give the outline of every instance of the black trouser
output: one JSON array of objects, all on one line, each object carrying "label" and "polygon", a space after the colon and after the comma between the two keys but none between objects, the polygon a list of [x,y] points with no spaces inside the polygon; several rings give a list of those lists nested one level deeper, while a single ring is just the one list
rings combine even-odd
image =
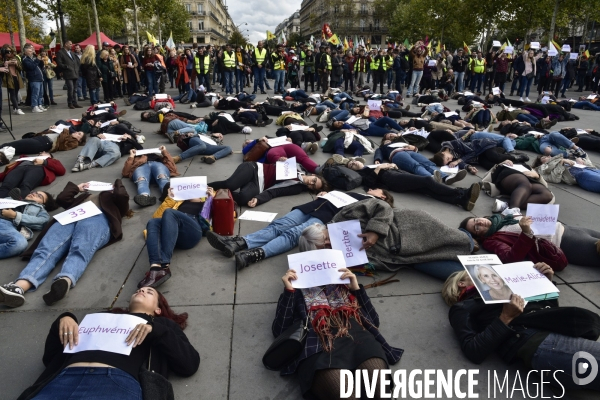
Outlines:
[{"label": "black trouser", "polygon": [[315,77],[315,73],[314,72],[310,72],[306,73],[305,71],[304,78],[304,90],[307,91],[308,91],[308,84],[310,80],[311,88],[311,92],[314,92]]},{"label": "black trouser", "polygon": [[541,94],[542,91],[548,91],[552,78],[548,76],[540,76],[538,83],[538,87],[537,88],[538,94]]},{"label": "black trouser", "polygon": [[239,125],[234,122],[229,121],[226,117],[218,117],[217,124],[213,125],[209,125],[209,130],[213,133],[220,133],[224,135],[230,133],[238,133],[242,132],[243,127]]},{"label": "black trouser", "polygon": [[348,71],[343,73],[345,88],[345,92],[348,92],[348,84],[350,84],[350,87],[351,91],[354,91],[354,86],[353,73],[352,71]]},{"label": "black trouser", "polygon": [[[297,145],[301,147],[302,143],[309,142],[316,142],[316,138],[314,133],[310,131],[290,131],[285,135],[288,137],[292,139],[292,143]],[[279,133],[278,136],[280,136]]]},{"label": "black trouser", "polygon": [[504,148],[499,147],[495,147],[485,151],[478,156],[478,163],[484,168],[489,170],[493,168],[497,164],[501,163],[507,160],[513,161],[514,156],[507,154]]},{"label": "black trouser", "polygon": [[575,227],[564,225],[565,230],[561,240],[560,247],[569,262],[577,265],[593,267],[600,265],[600,255],[597,250],[596,244],[600,239],[600,232],[594,231],[590,229]]},{"label": "black trouser", "polygon": [[379,173],[382,174],[381,179],[391,191],[399,193],[415,192],[423,194],[433,198],[439,201],[451,204],[460,204],[465,195],[465,189],[452,187],[447,185],[436,182],[432,177],[416,175],[400,171],[388,170],[384,170]]},{"label": "black trouser", "polygon": [[115,97],[123,97],[121,81],[119,77],[117,77],[113,79],[113,92],[115,95]]},{"label": "black trouser", "polygon": [[600,137],[595,136],[587,134],[583,134],[585,135],[578,135],[577,137],[579,140],[577,144],[578,146],[587,151],[596,151],[600,152]]},{"label": "black trouser", "polygon": [[108,130],[107,128],[107,133],[121,135],[125,134],[129,134],[135,141],[136,137],[136,133],[130,130],[128,126],[122,123],[118,123],[120,124],[112,125]]},{"label": "black trouser", "polygon": [[65,82],[67,86],[67,101],[68,105],[72,105],[77,104],[77,92],[76,94],[77,86],[77,79],[65,79]]},{"label": "black trouser", "polygon": [[9,191],[14,188],[20,188],[22,199],[26,196],[35,188],[41,184],[45,176],[43,166],[39,165],[19,165],[9,172],[5,177],[0,187],[0,198],[8,197]]},{"label": "black trouser", "polygon": [[104,101],[107,102],[111,101],[114,98],[113,93],[113,86],[111,82],[105,82],[103,79],[102,84],[102,85],[104,96]]},{"label": "black trouser", "polygon": [[375,70],[377,71],[372,71],[373,75],[373,89],[372,89],[375,94],[377,87],[378,83],[380,87],[380,93],[382,94],[384,93],[383,89],[384,81],[386,77],[385,71],[381,70]]},{"label": "black trouser", "polygon": [[135,73],[136,72],[132,69],[128,68],[124,71],[127,75],[127,84],[126,82],[127,93],[129,97],[133,95],[135,93],[136,89],[136,85],[137,81]]},{"label": "black trouser", "polygon": [[425,148],[430,151],[434,153],[441,151],[442,146],[442,142],[456,140],[456,136],[455,135],[444,130],[433,130],[426,139],[430,142]]},{"label": "black trouser", "polygon": [[13,87],[11,90],[9,87],[8,91],[10,100],[11,101],[13,110],[18,108],[18,93],[19,87],[18,78],[15,76],[12,77],[13,81]]},{"label": "black trouser", "polygon": [[[245,162],[240,164],[229,178],[223,181],[217,181],[209,183],[208,186],[216,190],[221,189],[229,189],[232,193],[233,199],[241,206],[246,206],[249,201],[260,193],[260,190],[258,185],[257,164],[253,162]],[[238,189],[239,189],[239,192],[233,192]]]},{"label": "black trouser", "polygon": [[263,106],[267,115],[274,116],[279,116],[285,111],[290,111],[289,107],[276,106],[269,104],[265,104],[261,105]]},{"label": "black trouser", "polygon": [[28,154],[37,154],[43,152],[47,152],[51,150],[53,143],[48,137],[44,136],[36,136],[34,137],[5,143],[0,145],[0,149],[1,148],[8,146],[15,148],[15,155]]}]

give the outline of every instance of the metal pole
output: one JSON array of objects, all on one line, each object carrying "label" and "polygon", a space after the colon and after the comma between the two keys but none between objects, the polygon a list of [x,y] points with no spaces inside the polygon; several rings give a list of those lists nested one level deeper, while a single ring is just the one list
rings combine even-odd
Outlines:
[{"label": "metal pole", "polygon": [[60,21],[61,43],[62,46],[66,41],[66,35],[64,21],[64,13],[62,10],[61,4],[61,0],[57,0],[57,4],[59,17]]}]

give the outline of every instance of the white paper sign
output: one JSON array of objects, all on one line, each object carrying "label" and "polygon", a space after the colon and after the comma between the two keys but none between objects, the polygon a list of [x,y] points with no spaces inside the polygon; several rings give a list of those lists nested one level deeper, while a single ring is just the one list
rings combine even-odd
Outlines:
[{"label": "white paper sign", "polygon": [[556,226],[558,219],[559,209],[560,205],[556,204],[527,204],[527,216],[531,217],[533,221],[531,228],[536,235],[554,235],[556,232]]},{"label": "white paper sign", "polygon": [[350,196],[345,193],[338,191],[332,191],[320,197],[329,201],[337,208],[341,208],[350,204],[357,202],[358,200]]},{"label": "white paper sign", "polygon": [[578,53],[570,53],[570,59],[572,60],[576,60],[578,57]]},{"label": "white paper sign", "polygon": [[444,116],[447,117],[453,116],[455,115],[459,115],[454,111],[450,111],[448,112],[444,112]]},{"label": "white paper sign", "polygon": [[539,49],[540,47],[540,43],[538,42],[531,42],[530,47],[530,49]]},{"label": "white paper sign", "polygon": [[380,110],[382,102],[379,100],[368,100],[368,106],[370,110]]},{"label": "white paper sign", "polygon": [[293,179],[297,177],[297,166],[295,157],[291,157],[284,161],[276,161],[276,180],[280,180]]},{"label": "white paper sign", "polygon": [[469,91],[466,91],[462,94],[465,96],[472,96],[475,94]]},{"label": "white paper sign", "polygon": [[548,55],[552,57],[556,56],[558,53],[558,51],[554,48],[552,48],[548,50]]},{"label": "white paper sign", "polygon": [[493,88],[492,89],[492,93],[495,95],[500,95],[500,91],[499,87],[495,87]]},{"label": "white paper sign", "polygon": [[274,219],[277,214],[278,213],[272,213],[257,211],[246,210],[239,218],[239,219],[244,220],[257,221],[266,222],[270,222]]},{"label": "white paper sign", "polygon": [[114,187],[112,183],[101,182],[97,181],[90,181],[89,183],[88,181],[88,186],[86,189],[89,191],[109,191],[114,189]]},{"label": "white paper sign", "polygon": [[162,112],[164,114],[169,112],[170,110],[171,112],[171,109],[167,107],[165,107],[159,110],[159,112]]},{"label": "white paper sign", "polygon": [[159,148],[150,148],[152,149],[148,149],[136,150],[136,156],[139,156],[149,154],[158,154],[158,155],[162,154]]},{"label": "white paper sign", "polygon": [[359,220],[350,220],[337,223],[327,224],[328,228],[330,239],[332,249],[342,251],[347,266],[349,267],[362,265],[369,262],[367,255],[365,250],[360,250],[363,244],[361,238],[357,236],[362,233],[360,222]]},{"label": "white paper sign", "polygon": [[204,142],[211,145],[217,145],[217,142],[215,141],[211,138],[205,135],[201,134],[199,134],[198,137]]},{"label": "white paper sign", "polygon": [[401,148],[409,146],[409,144],[408,143],[400,142],[394,142],[396,143],[389,144],[388,147],[393,148]]},{"label": "white paper sign", "polygon": [[114,134],[103,133],[104,139],[102,139],[100,140],[106,141],[110,141],[117,142],[121,141],[122,135],[118,135]]},{"label": "white paper sign", "polygon": [[291,127],[290,131],[303,131],[309,128],[307,127],[309,126],[296,124],[291,124],[290,127]]},{"label": "white paper sign", "polygon": [[459,167],[453,167],[443,166],[440,168],[441,172],[453,174],[454,173],[458,173],[459,169]]},{"label": "white paper sign", "polygon": [[0,209],[11,209],[24,205],[28,204],[27,202],[19,201],[8,198],[4,199],[0,199]]},{"label": "white paper sign", "polygon": [[69,127],[69,126],[61,124],[60,124],[54,128],[50,129],[52,131],[56,133],[62,133],[64,129],[68,129]]},{"label": "white paper sign", "polygon": [[435,67],[437,64],[436,60],[429,60],[428,62],[428,66],[431,67]]},{"label": "white paper sign", "polygon": [[512,54],[514,52],[514,48],[511,46],[506,46],[504,49],[504,53],[507,54]]},{"label": "white paper sign", "polygon": [[173,192],[173,200],[188,200],[198,198],[206,197],[207,185],[207,176],[193,176],[191,177],[186,177],[170,178],[170,187]]},{"label": "white paper sign", "polygon": [[522,165],[518,164],[514,164],[511,166],[503,164],[506,167],[516,170],[520,172],[524,172],[531,171]]},{"label": "white paper sign", "polygon": [[101,104],[98,104],[97,109],[105,108],[110,107],[111,107],[113,106],[109,103],[105,103]]},{"label": "white paper sign", "polygon": [[588,166],[584,164],[580,164],[576,163],[577,164],[572,165],[572,167],[583,169],[587,168]]},{"label": "white paper sign", "polygon": [[78,332],[79,336],[78,344],[71,349],[67,345],[64,350],[64,353],[75,353],[85,351],[98,350],[126,355],[130,355],[131,351],[134,347],[127,345],[125,340],[133,329],[139,324],[143,324],[148,322],[142,318],[136,316],[125,314],[97,313],[86,315],[80,323]]},{"label": "white paper sign", "polygon": [[356,121],[362,118],[359,116],[352,116],[348,118],[345,122],[347,124],[351,124]]},{"label": "white paper sign", "polygon": [[167,99],[168,97],[168,95],[166,94],[155,94],[155,99]]},{"label": "white paper sign", "polygon": [[112,122],[116,122],[118,120],[114,119],[113,120],[107,121],[101,124],[100,128],[103,128],[111,124]]},{"label": "white paper sign", "polygon": [[570,45],[566,44],[565,43],[562,47],[561,51],[564,52],[570,52],[571,50],[571,49]]},{"label": "white paper sign", "polygon": [[26,157],[22,157],[14,161],[20,162],[25,161],[30,161],[32,162],[37,159],[42,159],[44,160],[50,157],[51,156],[45,155],[47,156],[36,156]]},{"label": "white paper sign", "polygon": [[291,144],[291,142],[287,141],[287,137],[285,136],[280,136],[282,137],[272,138],[268,139],[267,141],[270,147],[275,147],[283,145]]},{"label": "white paper sign", "polygon": [[595,94],[591,94],[587,96],[587,99],[594,99],[598,96]]},{"label": "white paper sign", "polygon": [[99,115],[109,112],[106,110],[96,110],[91,112],[92,115]]},{"label": "white paper sign", "polygon": [[317,250],[288,255],[288,261],[289,269],[293,269],[299,279],[291,281],[293,288],[309,288],[323,285],[334,284],[350,284],[350,279],[340,279],[342,273],[337,270],[346,267],[343,254],[340,250],[327,249]]},{"label": "white paper sign", "polygon": [[492,47],[500,47],[502,46],[500,42],[496,40],[494,40],[492,44]]},{"label": "white paper sign", "polygon": [[226,113],[222,113],[218,115],[224,117],[229,121],[232,122],[236,122],[235,121],[232,116],[231,114]]},{"label": "white paper sign", "polygon": [[72,208],[68,210],[58,214],[54,215],[54,217],[61,225],[65,225],[85,219],[98,215],[102,213],[100,209],[91,201],[87,201],[77,206]]}]

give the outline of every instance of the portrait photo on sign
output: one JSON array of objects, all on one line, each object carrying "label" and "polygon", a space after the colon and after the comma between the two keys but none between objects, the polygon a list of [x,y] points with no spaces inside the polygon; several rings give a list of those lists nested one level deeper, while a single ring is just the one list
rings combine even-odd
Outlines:
[{"label": "portrait photo on sign", "polygon": [[511,289],[497,272],[492,264],[480,264],[478,265],[469,265],[465,267],[470,276],[481,295],[482,299],[487,302],[508,302],[513,293]]}]

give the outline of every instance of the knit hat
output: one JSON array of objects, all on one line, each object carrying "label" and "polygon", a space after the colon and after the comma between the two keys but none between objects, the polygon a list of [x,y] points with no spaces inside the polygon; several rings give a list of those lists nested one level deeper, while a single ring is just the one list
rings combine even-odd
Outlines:
[{"label": "knit hat", "polygon": [[242,133],[246,134],[250,134],[252,131],[252,129],[248,126],[247,126],[242,129]]}]

